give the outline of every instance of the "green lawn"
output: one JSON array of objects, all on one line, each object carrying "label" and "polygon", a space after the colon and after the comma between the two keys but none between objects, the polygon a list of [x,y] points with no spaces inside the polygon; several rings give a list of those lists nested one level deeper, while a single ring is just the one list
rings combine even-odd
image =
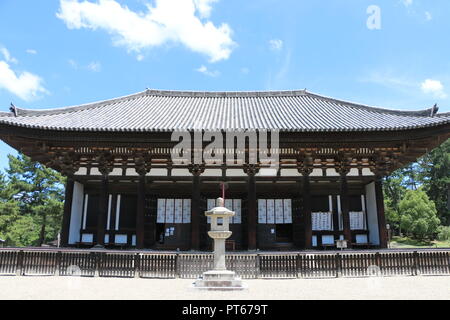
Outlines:
[{"label": "green lawn", "polygon": [[431,241],[421,241],[413,239],[407,237],[403,237],[393,236],[390,242],[390,248],[450,248],[450,241],[437,241],[439,240]]}]

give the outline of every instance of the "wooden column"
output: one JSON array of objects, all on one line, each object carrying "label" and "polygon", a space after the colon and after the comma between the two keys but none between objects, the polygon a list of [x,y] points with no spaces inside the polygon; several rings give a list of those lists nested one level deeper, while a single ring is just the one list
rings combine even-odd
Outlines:
[{"label": "wooden column", "polygon": [[297,170],[302,176],[302,212],[304,235],[304,245],[305,249],[312,249],[312,218],[311,214],[312,208],[311,196],[310,183],[310,175],[313,170],[313,161],[312,154],[305,154],[297,159]]},{"label": "wooden column", "polygon": [[151,167],[151,156],[147,153],[138,152],[134,154],[135,169],[139,176],[137,191],[137,201],[136,224],[136,249],[143,249],[145,246],[145,208],[146,200],[145,196],[146,188],[146,174],[150,171]]},{"label": "wooden column", "polygon": [[387,233],[385,216],[384,205],[384,201],[382,185],[382,178],[381,176],[377,176],[377,178],[375,182],[375,192],[377,212],[380,245],[381,248],[387,248],[387,244],[388,242],[387,237]]},{"label": "wooden column", "polygon": [[256,185],[256,180],[255,178],[256,170],[254,166],[252,167],[249,166],[246,171],[248,176],[247,187],[248,195],[247,202],[248,200],[247,207],[247,224],[248,232],[247,230],[248,238],[248,250],[257,250],[257,208]]},{"label": "wooden column", "polygon": [[292,218],[293,236],[293,242],[296,248],[300,249],[304,247],[304,239],[303,220],[302,215],[303,217],[303,212],[301,206],[302,201],[300,196],[302,187],[302,180],[297,180],[296,187],[298,196],[293,199],[292,208],[292,214],[293,214]]},{"label": "wooden column", "polygon": [[145,174],[140,174],[139,177],[137,195],[138,193],[137,201],[136,228],[136,249],[144,249],[144,235],[145,227],[144,229],[145,217],[145,189],[146,183],[145,178]]},{"label": "wooden column", "polygon": [[350,218],[349,214],[350,204],[350,200],[348,192],[348,187],[347,174],[350,172],[352,160],[352,155],[347,153],[341,153],[336,160],[336,170],[340,176],[340,201],[341,209],[343,224],[343,229],[344,239],[347,240],[347,247],[350,248],[352,241],[352,236],[350,226]]},{"label": "wooden column", "polygon": [[72,176],[68,176],[67,178],[65,190],[65,194],[64,209],[62,225],[61,234],[61,246],[64,247],[68,246],[69,238],[70,224],[71,216],[71,212],[73,199],[74,185],[74,180]]},{"label": "wooden column", "polygon": [[332,202],[333,208],[332,212],[333,220],[333,230],[336,232],[340,231],[339,230],[339,215],[337,203],[337,197],[336,195],[332,195]]},{"label": "wooden column", "polygon": [[114,158],[110,152],[102,152],[97,158],[99,166],[98,168],[102,176],[100,191],[99,208],[97,224],[97,246],[104,246],[105,242],[105,232],[107,220],[108,210],[108,199],[109,201],[108,193],[109,175],[113,169],[114,162]]},{"label": "wooden column", "polygon": [[309,176],[311,172],[309,171],[303,171],[303,186],[302,190],[303,200],[303,213],[304,223],[305,245],[305,249],[312,249],[312,220],[311,213],[312,209],[311,200],[310,184],[310,180]]},{"label": "wooden column", "polygon": [[350,247],[351,245],[352,239],[350,225],[349,209],[350,205],[350,201],[348,193],[347,171],[345,170],[340,172],[340,193],[341,207],[341,211],[343,219],[343,225],[344,239],[347,240],[347,246]]},{"label": "wooden column", "polygon": [[191,211],[191,249],[196,250],[200,250],[200,215],[202,214],[201,209],[201,203],[200,180],[200,175],[205,169],[199,165],[194,165],[189,168],[192,175],[192,188]]},{"label": "wooden column", "polygon": [[107,220],[108,208],[108,174],[103,174],[101,183],[99,204],[99,208],[97,224],[97,245],[104,246],[105,242],[105,229]]}]

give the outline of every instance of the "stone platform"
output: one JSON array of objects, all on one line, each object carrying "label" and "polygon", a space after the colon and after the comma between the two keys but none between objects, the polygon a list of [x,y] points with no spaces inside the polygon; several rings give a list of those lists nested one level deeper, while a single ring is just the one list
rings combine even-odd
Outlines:
[{"label": "stone platform", "polygon": [[230,291],[239,290],[243,290],[248,289],[247,285],[242,282],[241,278],[236,276],[235,272],[226,270],[212,270],[203,273],[203,276],[194,282],[193,286],[195,289],[206,290]]}]

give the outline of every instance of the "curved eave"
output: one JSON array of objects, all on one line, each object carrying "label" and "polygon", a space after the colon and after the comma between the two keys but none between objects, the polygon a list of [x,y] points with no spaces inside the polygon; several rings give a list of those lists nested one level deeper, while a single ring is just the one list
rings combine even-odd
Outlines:
[{"label": "curved eave", "polygon": [[449,116],[445,116],[445,118],[449,117],[449,118],[442,121],[420,125],[404,126],[380,128],[376,127],[360,128],[315,128],[295,129],[263,128],[237,129],[209,128],[205,129],[193,128],[167,128],[161,129],[155,128],[145,129],[139,128],[135,129],[119,128],[78,128],[66,127],[44,126],[36,126],[19,123],[12,121],[0,121],[0,125],[4,125],[22,128],[49,131],[72,132],[110,132],[149,133],[181,131],[189,131],[193,132],[204,131],[230,131],[234,132],[268,130],[278,130],[281,132],[304,133],[319,132],[317,133],[338,132],[375,132],[398,131],[404,131],[421,129],[442,126],[450,124],[450,115]]},{"label": "curved eave", "polygon": [[[15,116],[35,116],[52,115],[64,113],[69,113],[96,108],[114,104],[139,98],[144,96],[167,97],[180,97],[203,98],[247,98],[251,97],[255,98],[278,97],[293,97],[306,96],[334,103],[351,108],[396,115],[418,117],[428,117],[433,116],[437,113],[437,108],[430,108],[416,111],[400,110],[378,107],[337,99],[314,93],[309,92],[305,90],[281,91],[264,91],[214,92],[190,91],[149,90],[117,98],[79,105],[59,108],[45,109],[29,109],[14,107]],[[5,113],[0,112],[0,116],[4,114],[14,117],[14,113]]]}]

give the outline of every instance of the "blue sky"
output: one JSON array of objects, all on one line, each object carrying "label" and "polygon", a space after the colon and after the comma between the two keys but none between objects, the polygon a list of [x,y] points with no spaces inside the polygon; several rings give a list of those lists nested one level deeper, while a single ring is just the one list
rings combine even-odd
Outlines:
[{"label": "blue sky", "polygon": [[[437,103],[441,112],[450,112],[450,0],[329,0],[325,1],[305,0],[99,0],[48,0],[44,1],[22,0],[0,0],[0,111],[7,111],[11,102],[20,107],[33,109],[61,107],[96,101],[134,93],[148,88],[182,90],[276,90],[303,89],[341,99],[390,108],[416,110],[428,108]],[[0,169],[7,165],[6,155],[15,151],[0,142]]]}]

